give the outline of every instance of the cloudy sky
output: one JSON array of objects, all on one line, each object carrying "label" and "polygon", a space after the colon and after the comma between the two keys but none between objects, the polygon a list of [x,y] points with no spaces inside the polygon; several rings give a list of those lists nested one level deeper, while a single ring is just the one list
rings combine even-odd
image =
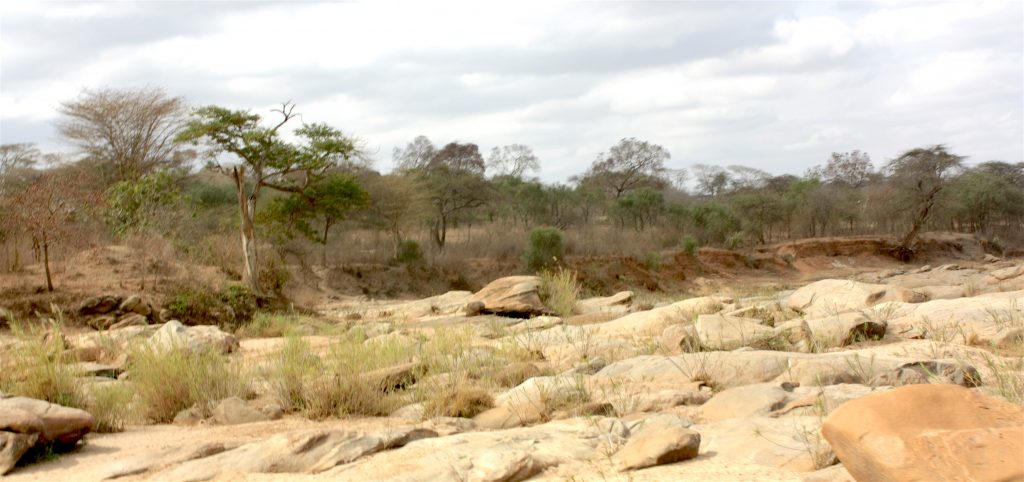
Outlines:
[{"label": "cloudy sky", "polygon": [[455,140],[476,142],[484,153],[496,145],[520,143],[531,145],[542,160],[544,180],[560,181],[587,168],[597,154],[624,137],[639,137],[665,146],[672,154],[671,167],[687,167],[696,163],[753,165],[774,173],[798,173],[825,160],[832,151],[864,150],[879,163],[907,148],[942,143],[973,160],[1024,161],[1024,9],[1021,2],[691,2],[396,2],[336,3],[290,2],[35,2],[6,0],[0,5],[0,143],[34,142],[46,149],[63,148],[52,127],[60,101],[74,98],[83,88],[159,86],[198,105],[214,104],[266,113],[277,102],[293,99],[306,121],[325,121],[361,138],[376,158],[378,169],[389,170],[392,150],[422,133],[439,145]]}]

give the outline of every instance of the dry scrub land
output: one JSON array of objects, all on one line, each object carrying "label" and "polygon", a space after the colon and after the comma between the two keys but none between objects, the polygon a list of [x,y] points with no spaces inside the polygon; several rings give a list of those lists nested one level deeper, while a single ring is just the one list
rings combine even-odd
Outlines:
[{"label": "dry scrub land", "polygon": [[[289,479],[430,481],[609,480],[1024,480],[1024,263],[987,256],[977,246],[935,255],[950,262],[906,266],[855,252],[866,243],[834,240],[774,247],[732,263],[729,252],[707,250],[687,262],[686,296],[622,291],[605,297],[578,298],[580,277],[567,270],[544,276],[504,276],[474,291],[455,291],[419,300],[370,300],[314,291],[314,310],[264,313],[234,331],[170,319],[156,298],[132,296],[132,289],[154,281],[113,274],[91,280],[109,296],[70,296],[76,308],[51,306],[7,286],[8,326],[0,337],[0,469],[11,480],[274,480]],[[74,266],[84,273],[95,273],[119,248],[106,248]],[[216,276],[200,268],[165,267],[166,272],[190,277]],[[44,321],[19,319],[14,309],[38,314]],[[85,286],[91,279],[70,275]]]}]

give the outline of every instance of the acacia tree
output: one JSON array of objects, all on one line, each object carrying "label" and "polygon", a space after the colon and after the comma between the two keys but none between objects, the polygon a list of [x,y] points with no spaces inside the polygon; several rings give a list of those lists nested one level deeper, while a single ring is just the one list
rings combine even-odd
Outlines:
[{"label": "acacia tree", "polygon": [[397,169],[406,171],[425,168],[437,153],[437,149],[433,144],[426,136],[420,135],[415,138],[404,148],[395,147],[393,151],[393,161]]},{"label": "acacia tree", "polygon": [[896,248],[897,259],[908,260],[913,254],[913,246],[920,231],[929,217],[939,194],[946,185],[950,175],[960,169],[964,157],[951,154],[943,144],[925,148],[918,148],[910,150],[889,162],[885,167],[896,190],[905,206],[917,209],[912,211],[911,226]]},{"label": "acacia tree", "polygon": [[641,187],[662,187],[668,183],[664,177],[666,170],[664,163],[670,158],[669,152],[662,146],[633,138],[624,138],[605,153],[600,154],[584,177],[593,179],[597,183],[604,186],[617,200],[630,190]]},{"label": "acacia tree", "polygon": [[432,157],[425,168],[419,171],[429,191],[434,210],[434,217],[431,228],[432,237],[438,249],[443,249],[446,243],[448,227],[455,217],[464,212],[484,205],[490,197],[491,188],[484,179],[485,163],[476,144],[451,142]]},{"label": "acacia tree", "polygon": [[213,169],[228,176],[234,181],[239,205],[241,244],[245,262],[244,274],[255,296],[263,296],[258,279],[258,258],[254,222],[257,205],[264,188],[290,193],[303,193],[340,161],[347,160],[358,154],[354,141],[340,131],[325,124],[304,124],[294,131],[299,143],[286,142],[282,137],[281,129],[298,115],[294,113],[295,104],[287,102],[273,111],[281,116],[278,122],[270,126],[264,126],[260,115],[243,110],[230,110],[216,105],[197,109],[177,139],[196,143],[204,140],[211,149],[211,155],[230,154],[238,161],[232,165],[212,164]]},{"label": "acacia tree", "polygon": [[168,96],[162,89],[150,87],[135,89],[110,89],[86,90],[76,99],[62,103],[60,110],[63,118],[57,122],[58,133],[75,146],[85,158],[103,167],[108,181],[136,180],[144,175],[163,169],[176,167],[193,157],[193,153],[176,142],[176,136],[187,118],[188,108],[184,98]]},{"label": "acacia tree", "polygon": [[393,254],[397,258],[404,235],[409,226],[419,222],[430,212],[430,203],[428,194],[420,178],[416,176],[393,173],[388,175],[380,176],[366,180],[370,201],[366,219],[366,223],[388,233],[393,238]]},{"label": "acacia tree", "polygon": [[326,248],[331,228],[346,218],[353,210],[366,206],[369,201],[368,195],[351,176],[338,173],[332,173],[316,181],[301,192],[282,197],[273,198],[262,213],[262,220],[273,226],[286,238],[292,239],[297,233],[322,246],[321,255],[321,263],[326,265]]},{"label": "acacia tree", "polygon": [[487,160],[487,168],[492,177],[505,176],[509,176],[515,178],[522,178],[528,172],[538,172],[540,168],[539,160],[530,147],[522,144],[513,144],[500,147],[493,147]]},{"label": "acacia tree", "polygon": [[30,168],[40,159],[41,155],[40,151],[32,144],[28,143],[18,143],[16,144],[4,144],[0,145],[0,195],[4,195],[9,188],[22,178],[21,173]]}]

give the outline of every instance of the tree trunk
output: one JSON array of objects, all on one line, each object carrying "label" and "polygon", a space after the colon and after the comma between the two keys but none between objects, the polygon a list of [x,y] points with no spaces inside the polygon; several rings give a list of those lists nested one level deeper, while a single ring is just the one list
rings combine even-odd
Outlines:
[{"label": "tree trunk", "polygon": [[52,280],[51,272],[49,262],[49,258],[48,241],[43,241],[42,246],[44,266],[46,282],[46,288],[48,292],[54,291]]},{"label": "tree trunk", "polygon": [[254,296],[258,298],[264,297],[258,279],[258,261],[256,249],[256,235],[253,220],[256,198],[247,195],[245,187],[245,171],[243,166],[233,167],[232,173],[236,186],[240,211],[240,228],[241,242],[244,261],[244,276]]}]

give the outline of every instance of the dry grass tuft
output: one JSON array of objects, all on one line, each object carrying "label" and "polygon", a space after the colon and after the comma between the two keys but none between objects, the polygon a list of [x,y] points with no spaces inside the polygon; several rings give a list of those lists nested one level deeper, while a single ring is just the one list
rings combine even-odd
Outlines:
[{"label": "dry grass tuft", "polygon": [[195,405],[205,414],[214,402],[232,396],[246,397],[249,393],[246,374],[240,367],[230,364],[227,358],[214,351],[206,350],[195,352],[185,349],[164,350],[147,347],[140,347],[133,350],[129,370],[133,387],[138,395],[144,416],[158,423],[171,421],[178,412]]}]

